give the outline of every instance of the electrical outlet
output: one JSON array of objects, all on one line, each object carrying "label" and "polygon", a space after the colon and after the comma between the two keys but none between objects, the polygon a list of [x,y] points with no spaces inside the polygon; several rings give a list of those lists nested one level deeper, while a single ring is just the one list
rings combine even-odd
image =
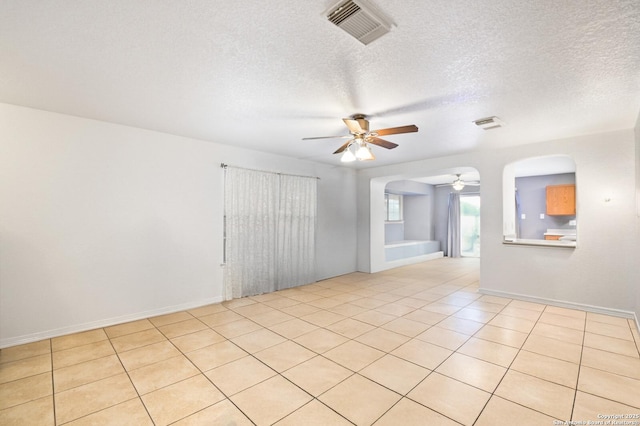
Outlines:
[{"label": "electrical outlet", "polygon": [[569,223],[570,226],[575,226],[577,225],[577,221],[575,220],[570,220]]},{"label": "electrical outlet", "polygon": [[521,219],[523,220],[526,219],[526,214],[522,213],[521,215]]},{"label": "electrical outlet", "polygon": [[539,217],[541,218],[539,219],[544,219],[545,218],[545,214],[543,213],[541,213]]}]

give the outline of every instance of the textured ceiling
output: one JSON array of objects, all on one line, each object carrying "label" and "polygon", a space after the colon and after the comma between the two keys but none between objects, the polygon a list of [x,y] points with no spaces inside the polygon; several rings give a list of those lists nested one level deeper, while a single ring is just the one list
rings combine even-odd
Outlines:
[{"label": "textured ceiling", "polygon": [[[386,137],[401,146],[390,151],[374,147],[377,161],[352,165],[364,167],[633,127],[640,108],[640,2],[636,0],[534,1],[372,0],[396,25],[390,33],[366,46],[325,20],[322,14],[334,1],[235,0],[231,1],[191,0],[185,2],[138,0],[1,0],[0,5],[0,102],[15,104],[339,165],[339,156],[331,154],[343,140],[301,141],[302,137],[346,134],[341,118],[357,113],[368,114],[373,129],[416,123],[419,133]],[[472,120],[496,114],[508,125],[490,132],[474,127]]]}]

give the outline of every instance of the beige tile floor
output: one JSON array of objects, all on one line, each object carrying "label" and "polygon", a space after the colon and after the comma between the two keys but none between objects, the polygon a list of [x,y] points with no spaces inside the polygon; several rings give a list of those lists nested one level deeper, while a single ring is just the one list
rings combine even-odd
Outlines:
[{"label": "beige tile floor", "polygon": [[167,425],[352,425],[554,425],[554,420],[573,421],[601,420],[598,415],[631,415],[640,413],[640,338],[632,320],[478,294],[478,259],[450,259],[446,258],[375,274],[356,273],[300,287],[4,349],[0,351],[0,424],[49,425]]}]

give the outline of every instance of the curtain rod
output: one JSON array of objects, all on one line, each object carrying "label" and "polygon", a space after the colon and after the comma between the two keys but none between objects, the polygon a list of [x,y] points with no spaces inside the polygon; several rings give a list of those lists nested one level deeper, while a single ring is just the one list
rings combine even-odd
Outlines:
[{"label": "curtain rod", "polygon": [[224,169],[225,169],[229,167],[238,169],[268,173],[280,175],[296,177],[309,178],[320,180],[321,179],[320,177],[303,175],[289,174],[285,173],[268,171],[264,170],[254,169],[241,167],[230,165],[221,162],[220,167]]}]

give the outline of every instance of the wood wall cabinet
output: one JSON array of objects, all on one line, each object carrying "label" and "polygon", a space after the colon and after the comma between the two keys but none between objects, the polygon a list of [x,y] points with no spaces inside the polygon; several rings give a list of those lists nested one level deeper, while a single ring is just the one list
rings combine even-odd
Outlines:
[{"label": "wood wall cabinet", "polygon": [[576,207],[575,184],[566,184],[564,185],[552,185],[546,187],[546,214],[554,216],[569,215],[576,215]]}]

